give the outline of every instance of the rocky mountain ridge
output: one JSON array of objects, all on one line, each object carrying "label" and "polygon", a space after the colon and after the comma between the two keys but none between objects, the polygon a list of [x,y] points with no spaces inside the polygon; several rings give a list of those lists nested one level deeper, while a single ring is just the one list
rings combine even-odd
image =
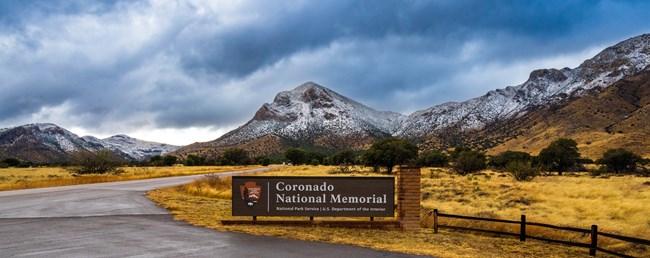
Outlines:
[{"label": "rocky mountain ridge", "polygon": [[443,133],[442,130],[453,128],[460,131],[479,130],[492,123],[501,120],[516,118],[540,107],[558,104],[568,99],[582,96],[586,92],[592,89],[604,89],[624,77],[633,75],[639,72],[650,64],[650,34],[644,34],[619,43],[602,51],[594,57],[585,61],[577,68],[549,69],[542,69],[531,72],[528,80],[521,85],[508,87],[491,91],[480,97],[457,103],[446,103],[416,112],[408,116],[404,123],[394,136],[405,138],[423,140],[424,136]]},{"label": "rocky mountain ridge", "polygon": [[153,156],[166,154],[176,150],[181,147],[165,144],[144,141],[129,137],[125,135],[117,135],[105,139],[101,139],[91,136],[80,137],[73,133],[63,128],[51,123],[35,123],[13,127],[0,129],[0,157],[5,158],[11,157],[26,161],[41,163],[61,162],[67,160],[70,154],[78,150],[85,150],[94,152],[105,149],[114,151],[127,160],[141,161]]},{"label": "rocky mountain ridge", "polygon": [[587,95],[597,95],[615,83],[642,72],[650,63],[650,34],[644,34],[621,42],[602,51],[576,68],[542,69],[532,71],[527,81],[519,85],[490,91],[485,95],[462,102],[444,103],[406,116],[392,112],[377,111],[312,82],[306,83],[290,91],[280,92],[271,103],[264,104],[250,121],[238,128],[211,142],[194,144],[181,149],[177,153],[182,155],[192,153],[217,155],[222,150],[229,147],[243,147],[256,154],[268,154],[281,151],[288,146],[305,146],[311,148],[339,149],[344,148],[365,149],[375,140],[391,136],[412,140],[427,148],[445,148],[461,144],[488,150],[522,135],[523,128],[514,126],[524,117],[563,106]]},{"label": "rocky mountain ridge", "polygon": [[[249,143],[263,141],[281,145],[289,145],[308,146],[327,149],[348,148],[363,149],[376,140],[391,136],[397,129],[399,125],[406,116],[393,112],[377,111],[358,102],[337,93],[332,90],[312,82],[308,82],[290,91],[284,91],[277,94],[272,103],[264,103],[251,120],[242,126],[211,142],[193,144],[182,149],[181,153],[195,152],[212,148],[225,148]],[[270,148],[276,150],[281,147],[276,146]]]}]

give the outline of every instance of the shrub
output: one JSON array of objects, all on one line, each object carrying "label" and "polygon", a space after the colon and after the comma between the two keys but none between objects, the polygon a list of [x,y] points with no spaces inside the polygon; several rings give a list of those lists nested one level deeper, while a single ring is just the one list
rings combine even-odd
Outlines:
[{"label": "shrub", "polygon": [[347,165],[354,164],[354,162],[356,158],[353,152],[354,151],[347,149],[349,150],[343,150],[338,152],[334,154],[330,157],[330,161],[332,165]]},{"label": "shrub", "polygon": [[9,168],[9,164],[8,164],[4,162],[0,162],[0,168]]},{"label": "shrub", "polygon": [[506,167],[509,163],[516,161],[527,162],[531,161],[531,155],[525,152],[513,151],[506,151],[500,153],[497,155],[490,158],[489,165],[495,168],[501,169]]},{"label": "shrub", "polygon": [[628,150],[621,148],[616,149],[609,149],[604,153],[602,158],[598,160],[598,164],[602,164],[607,166],[608,170],[616,172],[634,172],[636,169],[636,165],[642,161],[641,157]]},{"label": "shrub", "polygon": [[445,167],[449,161],[449,157],[446,154],[439,150],[429,150],[423,152],[419,154],[417,162],[418,167],[419,166],[430,167]]},{"label": "shrub", "polygon": [[228,148],[230,149],[226,149],[222,155],[219,160],[222,165],[246,165],[250,164],[251,160],[247,151],[243,149],[237,148]]},{"label": "shrub", "polygon": [[5,159],[1,162],[9,165],[7,166],[14,167],[18,166],[21,162],[21,161],[15,158],[7,158]]},{"label": "shrub", "polygon": [[268,157],[266,156],[256,157],[256,163],[262,165],[262,166],[266,166],[270,165],[271,161],[272,160]]},{"label": "shrub", "polygon": [[364,164],[375,167],[382,166],[386,168],[388,174],[391,174],[394,166],[404,164],[417,157],[418,147],[414,144],[406,140],[394,138],[388,138],[374,143],[368,152],[369,154],[364,157]]},{"label": "shrub", "polygon": [[327,155],[317,151],[308,151],[310,152],[306,152],[306,159],[305,159],[307,162],[308,160],[311,165],[318,165],[323,164],[324,160],[327,156]]},{"label": "shrub", "polygon": [[201,166],[205,164],[206,162],[206,161],[205,157],[201,157],[193,154],[189,154],[191,155],[188,155],[183,163],[186,166]]},{"label": "shrub", "polygon": [[454,172],[461,175],[465,175],[476,172],[480,171],[486,168],[486,157],[484,153],[478,151],[472,150],[466,150],[459,153],[455,161],[454,168]]},{"label": "shrub", "polygon": [[69,169],[69,172],[73,174],[105,174],[107,173],[118,174],[124,171],[120,167],[126,162],[114,152],[107,150],[101,150],[94,153],[87,151],[77,151],[73,153],[70,160],[72,165]]},{"label": "shrub", "polygon": [[528,162],[518,161],[514,161],[506,164],[506,170],[518,181],[531,181],[540,174],[540,170],[538,167],[534,167]]},{"label": "shrub", "polygon": [[298,148],[288,148],[285,152],[285,159],[292,163],[294,165],[296,165],[305,164],[307,159],[307,153],[305,150]]},{"label": "shrub", "polygon": [[570,168],[575,166],[580,156],[578,151],[577,144],[574,140],[570,139],[562,138],[552,142],[545,148],[541,150],[537,160],[548,169],[554,171],[558,171],[559,175],[562,175],[562,172],[566,171]]}]

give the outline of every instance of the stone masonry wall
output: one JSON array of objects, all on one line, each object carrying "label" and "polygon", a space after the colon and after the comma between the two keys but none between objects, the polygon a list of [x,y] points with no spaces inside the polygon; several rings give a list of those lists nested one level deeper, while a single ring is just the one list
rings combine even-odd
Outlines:
[{"label": "stone masonry wall", "polygon": [[398,193],[398,218],[402,231],[416,231],[420,229],[420,198],[421,194],[420,187],[420,180],[421,172],[419,167],[400,167],[398,171],[397,185]]}]

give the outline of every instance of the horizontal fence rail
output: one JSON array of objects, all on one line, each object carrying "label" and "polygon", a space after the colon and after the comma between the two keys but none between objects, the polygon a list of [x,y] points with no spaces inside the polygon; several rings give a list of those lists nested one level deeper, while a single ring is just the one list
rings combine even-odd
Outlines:
[{"label": "horizontal fence rail", "polygon": [[[527,222],[524,214],[519,221],[468,216],[461,215],[440,213],[436,208],[429,215],[433,214],[434,228],[434,233],[438,233],[439,228],[443,228],[472,231],[519,237],[522,242],[528,238],[543,241],[562,244],[584,248],[588,248],[590,256],[595,256],[597,251],[621,257],[633,257],[628,255],[598,247],[598,236],[608,237],[621,241],[638,244],[646,245],[650,246],[650,240],[643,239],[601,232],[598,231],[598,225],[592,225],[591,229],[585,229],[547,224],[534,222]],[[591,235],[591,240],[588,244],[548,238],[538,236],[526,235],[526,226],[534,226],[548,228],[558,230],[570,231],[580,233]],[[484,221],[498,223],[516,224],[520,225],[519,233],[508,232],[475,228],[469,227],[464,227],[445,225],[440,224],[438,221],[440,217],[479,221]]]}]

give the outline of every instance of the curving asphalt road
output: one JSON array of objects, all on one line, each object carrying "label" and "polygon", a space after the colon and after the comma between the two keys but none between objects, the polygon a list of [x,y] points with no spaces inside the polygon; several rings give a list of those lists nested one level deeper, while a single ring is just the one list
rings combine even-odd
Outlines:
[{"label": "curving asphalt road", "polygon": [[[0,192],[0,257],[338,257],[418,257],[416,256],[386,252],[352,246],[284,239],[227,232],[221,232],[193,226],[184,222],[174,221],[169,213],[145,197],[146,192],[153,189],[182,184],[202,177],[202,175],[188,176],[58,187]],[[220,175],[228,175],[261,172],[268,168],[220,173]]]}]

